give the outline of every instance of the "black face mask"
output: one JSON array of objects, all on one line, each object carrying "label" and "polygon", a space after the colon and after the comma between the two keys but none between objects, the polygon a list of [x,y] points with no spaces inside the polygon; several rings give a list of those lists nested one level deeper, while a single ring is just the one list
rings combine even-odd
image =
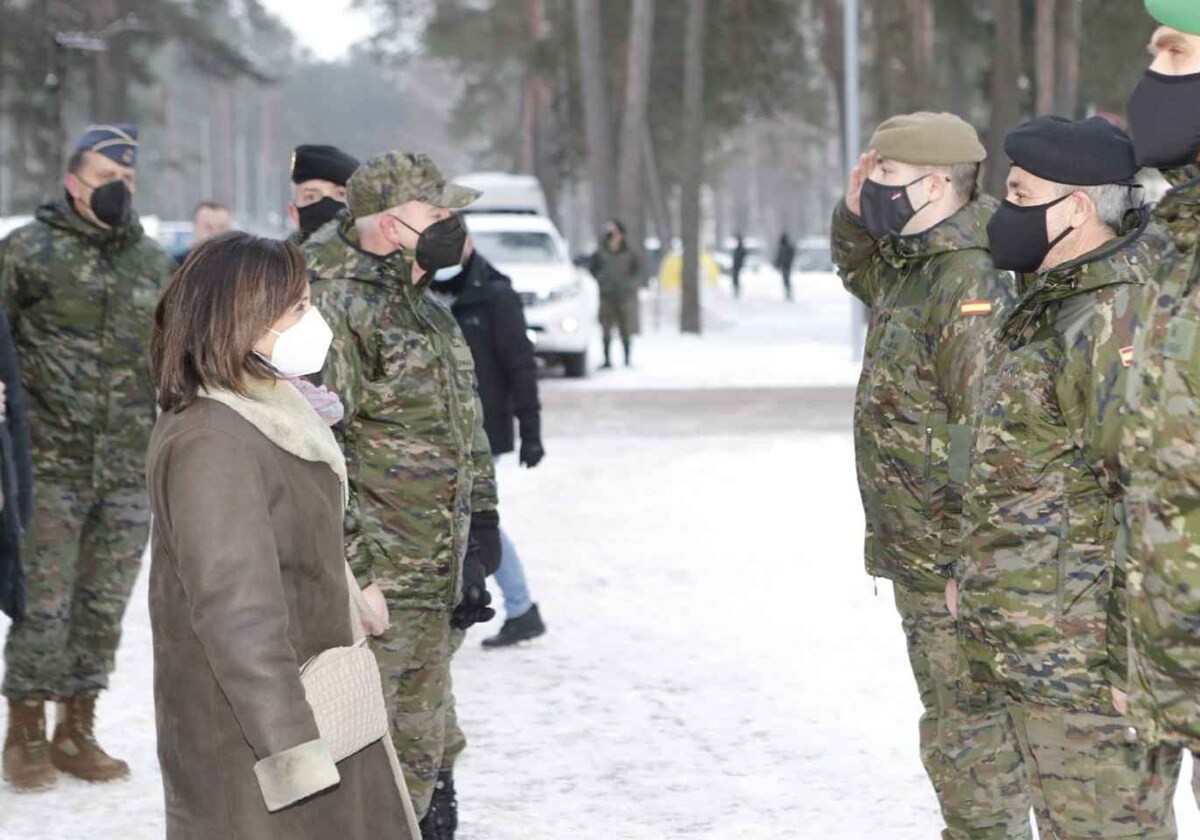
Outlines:
[{"label": "black face mask", "polygon": [[1069,198],[1071,193],[1054,201],[1040,205],[1024,207],[1005,201],[995,213],[987,226],[993,263],[997,269],[1014,271],[1020,273],[1036,272],[1052,249],[1076,229],[1068,226],[1055,240],[1050,242],[1047,227],[1047,214],[1049,209]]},{"label": "black face mask", "polygon": [[419,236],[415,254],[416,264],[429,273],[461,263],[467,236],[467,232],[460,219],[456,214],[429,225],[424,231],[419,232],[401,220],[403,224]]},{"label": "black face mask", "polygon": [[89,207],[98,220],[112,227],[120,227],[128,222],[131,214],[132,206],[132,194],[124,180],[116,180],[94,188],[89,202]]},{"label": "black face mask", "polygon": [[864,224],[873,238],[878,239],[892,235],[898,235],[917,213],[929,205],[928,201],[920,208],[914,210],[906,189],[930,176],[924,175],[902,186],[888,186],[869,179],[863,185],[861,192],[861,207]]},{"label": "black face mask", "polygon": [[1170,76],[1147,70],[1128,101],[1127,112],[1139,166],[1166,169],[1178,168],[1195,163],[1200,152],[1200,74]]},{"label": "black face mask", "polygon": [[316,202],[297,209],[300,232],[305,236],[310,235],[336,216],[347,205],[332,197],[326,196]]}]

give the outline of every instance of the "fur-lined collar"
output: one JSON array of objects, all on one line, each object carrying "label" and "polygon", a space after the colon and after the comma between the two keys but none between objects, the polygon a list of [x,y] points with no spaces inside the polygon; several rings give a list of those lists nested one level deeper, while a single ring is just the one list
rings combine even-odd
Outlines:
[{"label": "fur-lined collar", "polygon": [[226,390],[200,391],[198,396],[212,400],[230,408],[251,424],[278,447],[303,460],[327,464],[338,478],[342,488],[344,504],[347,499],[348,487],[345,459],[331,430],[295,387],[283,380],[261,380],[248,378],[246,384],[247,398]]}]

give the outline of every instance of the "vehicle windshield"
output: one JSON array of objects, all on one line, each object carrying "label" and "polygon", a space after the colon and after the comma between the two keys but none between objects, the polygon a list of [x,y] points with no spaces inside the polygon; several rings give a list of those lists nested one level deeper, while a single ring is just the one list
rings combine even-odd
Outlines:
[{"label": "vehicle windshield", "polygon": [[476,247],[489,261],[499,264],[513,263],[547,265],[561,262],[562,258],[552,237],[543,232],[529,231],[487,231],[471,233]]}]

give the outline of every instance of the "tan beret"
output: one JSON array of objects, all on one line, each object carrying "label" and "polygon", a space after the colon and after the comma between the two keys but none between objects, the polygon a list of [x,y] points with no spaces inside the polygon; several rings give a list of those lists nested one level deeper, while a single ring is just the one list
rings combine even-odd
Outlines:
[{"label": "tan beret", "polygon": [[870,147],[886,159],[916,165],[948,166],[958,164],[983,162],[986,157],[986,151],[974,127],[962,119],[950,113],[917,112],[893,117],[883,122],[877,129],[870,142]]}]

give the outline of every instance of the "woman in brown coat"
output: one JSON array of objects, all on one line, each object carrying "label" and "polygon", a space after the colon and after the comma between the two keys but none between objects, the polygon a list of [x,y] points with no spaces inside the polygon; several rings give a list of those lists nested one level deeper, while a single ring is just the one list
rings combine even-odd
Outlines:
[{"label": "woman in brown coat", "polygon": [[151,361],[162,411],[148,451],[148,482],[154,517],[150,600],[154,645],[158,753],[164,781],[168,840],[377,840],[408,837],[403,804],[381,741],[336,764],[319,735],[301,684],[299,667],[316,653],[352,643],[343,543],[343,493],[345,466],[330,430],[287,378],[319,370],[329,343],[328,329],[310,304],[303,259],[294,245],[230,233],[204,243],[189,256],[158,305]]}]

